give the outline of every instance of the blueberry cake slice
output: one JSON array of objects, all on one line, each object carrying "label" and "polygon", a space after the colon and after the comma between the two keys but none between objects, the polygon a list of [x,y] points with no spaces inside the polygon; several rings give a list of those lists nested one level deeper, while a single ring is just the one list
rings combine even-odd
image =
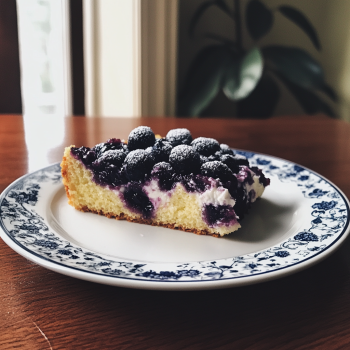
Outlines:
[{"label": "blueberry cake slice", "polygon": [[152,130],[144,125],[131,131],[127,142],[113,138],[92,148],[71,146],[66,148],[61,165],[63,179],[69,204],[80,211],[97,213],[108,217],[193,232],[197,234],[211,235],[217,237],[226,235],[240,228],[240,222],[254,201],[260,197],[270,182],[258,167],[250,167],[248,160],[244,157],[234,153],[226,144],[220,144],[215,139],[200,137],[193,140],[188,129],[174,129],[169,131],[165,138],[156,138]]}]

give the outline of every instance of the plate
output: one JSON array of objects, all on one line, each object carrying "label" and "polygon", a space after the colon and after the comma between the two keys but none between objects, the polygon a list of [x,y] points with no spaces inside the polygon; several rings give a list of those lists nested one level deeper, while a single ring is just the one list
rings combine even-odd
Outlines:
[{"label": "plate", "polygon": [[251,165],[260,167],[271,180],[271,185],[267,187],[262,198],[256,202],[242,222],[242,228],[225,238],[216,238],[209,236],[199,236],[186,232],[115,220],[89,213],[79,212],[68,205],[61,179],[59,164],[54,164],[16,180],[0,195],[0,233],[3,240],[20,255],[44,267],[69,276],[94,282],[129,288],[169,290],[188,290],[232,287],[256,283],[284,276],[310,266],[332,253],[344,240],[349,232],[349,203],[345,196],[335,185],[315,172],[294,163],[267,155],[237,150],[248,158]]}]

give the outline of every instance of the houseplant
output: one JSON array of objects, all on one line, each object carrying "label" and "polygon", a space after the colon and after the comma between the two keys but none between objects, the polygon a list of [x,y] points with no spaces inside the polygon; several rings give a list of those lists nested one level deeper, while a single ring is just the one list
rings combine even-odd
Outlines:
[{"label": "houseplant", "polygon": [[[244,22],[241,17],[240,0],[233,0],[233,9],[223,0],[206,0],[198,7],[192,18],[189,28],[189,35],[193,36],[197,22],[210,7],[215,6],[226,13],[235,22],[236,36],[235,41],[213,34],[206,34],[218,43],[203,48],[196,56],[189,70],[184,88],[179,95],[176,113],[180,116],[199,116],[217,95],[220,90],[231,100],[236,104],[237,117],[250,117],[265,118],[271,116],[280,98],[280,89],[279,84],[283,84],[295,98],[307,114],[322,113],[334,117],[335,113],[326,101],[325,97],[336,102],[337,97],[333,89],[326,83],[321,65],[307,52],[301,48],[281,45],[259,46],[259,40],[270,32],[276,11],[302,29],[317,50],[322,50],[316,31],[306,16],[294,7],[283,5],[271,11],[261,0],[249,0],[244,12]],[[242,36],[242,25],[246,25],[249,34],[255,42],[255,46],[247,50],[243,47]]]}]

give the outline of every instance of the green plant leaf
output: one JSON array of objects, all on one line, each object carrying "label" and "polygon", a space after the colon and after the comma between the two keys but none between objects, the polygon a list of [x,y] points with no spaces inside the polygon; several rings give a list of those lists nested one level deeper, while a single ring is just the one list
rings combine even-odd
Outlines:
[{"label": "green plant leaf", "polygon": [[192,37],[194,33],[194,30],[198,21],[202,16],[206,10],[212,6],[216,6],[218,7],[231,17],[232,17],[232,14],[230,9],[227,5],[224,0],[211,0],[204,2],[198,7],[193,16],[190,23],[189,28],[189,35]]},{"label": "green plant leaf", "polygon": [[228,67],[223,87],[223,91],[227,97],[231,100],[238,100],[242,99],[246,97],[253,91],[260,79],[262,74],[263,68],[263,59],[260,51],[257,47],[251,50],[240,60],[232,58]]},{"label": "green plant leaf", "polygon": [[245,12],[247,28],[249,33],[254,40],[258,40],[269,32],[273,24],[273,14],[261,1],[257,0],[251,0],[248,4],[246,8],[246,14]]},{"label": "green plant leaf", "polygon": [[317,33],[313,26],[306,16],[297,9],[290,6],[285,5],[279,7],[279,11],[287,18],[293,22],[301,28],[308,36],[312,42],[316,49],[320,50],[321,48]]},{"label": "green plant leaf", "polygon": [[206,33],[205,35],[204,33],[204,37],[220,42],[224,44],[225,44],[233,49],[236,49],[236,43],[233,41],[229,39],[216,34],[210,33]]},{"label": "green plant leaf", "polygon": [[278,75],[280,79],[285,85],[296,99],[302,107],[305,112],[309,114],[315,114],[320,112],[325,114],[331,117],[337,117],[331,107],[320,98],[313,92],[295,84],[292,82],[286,79],[282,76]]},{"label": "green plant leaf", "polygon": [[299,48],[280,46],[269,46],[262,49],[265,59],[272,63],[273,69],[280,73],[287,79],[295,84],[305,88],[319,88],[324,85],[324,75],[323,70],[319,63],[315,60],[305,51]]},{"label": "green plant leaf", "polygon": [[198,116],[209,104],[215,97],[219,91],[222,85],[223,78],[232,55],[231,51],[225,45],[213,45],[207,47],[200,51],[191,65],[184,89],[179,97],[179,101],[177,111],[177,115],[184,116]]},{"label": "green plant leaf", "polygon": [[276,82],[271,77],[264,75],[260,80],[256,87],[248,97],[242,100],[237,103],[237,116],[240,118],[259,118],[261,119],[270,117],[273,113],[279,100],[280,96],[280,90]]}]

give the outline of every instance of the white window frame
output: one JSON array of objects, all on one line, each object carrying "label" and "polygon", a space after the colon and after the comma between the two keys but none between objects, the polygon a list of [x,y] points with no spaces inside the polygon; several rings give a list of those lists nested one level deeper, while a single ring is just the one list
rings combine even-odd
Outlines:
[{"label": "white window frame", "polygon": [[160,116],[175,115],[176,89],[177,22],[178,10],[178,0],[83,0],[84,46],[85,94],[85,112],[87,116]]}]

